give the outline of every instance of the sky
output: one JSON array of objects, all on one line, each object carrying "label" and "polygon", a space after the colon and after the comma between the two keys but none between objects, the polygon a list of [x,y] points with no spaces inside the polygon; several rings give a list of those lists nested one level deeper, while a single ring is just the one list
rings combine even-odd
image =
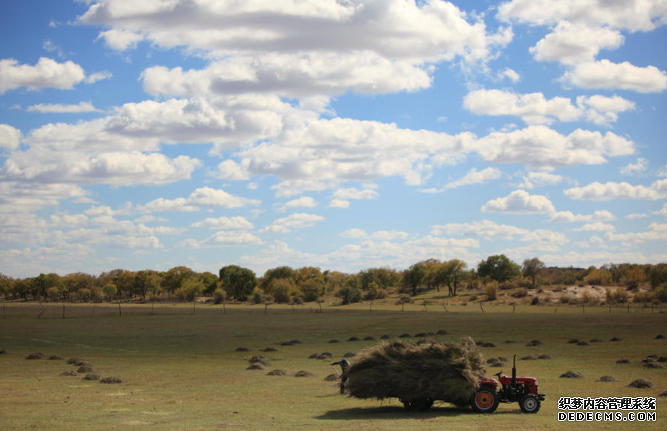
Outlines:
[{"label": "sky", "polygon": [[312,266],[351,273],[374,267],[406,268],[421,259],[462,259],[471,268],[490,255],[505,254],[516,262],[538,256],[547,266],[580,267],[610,263],[658,263],[667,261],[667,0],[513,0],[509,1],[371,0],[11,0],[0,2],[0,273],[22,278],[48,272],[97,274],[117,268],[166,270],[182,264],[202,273],[235,263],[259,274],[278,266]]}]

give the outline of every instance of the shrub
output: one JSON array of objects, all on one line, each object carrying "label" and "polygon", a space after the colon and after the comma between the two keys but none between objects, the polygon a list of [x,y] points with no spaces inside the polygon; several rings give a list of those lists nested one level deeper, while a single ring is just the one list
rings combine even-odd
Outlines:
[{"label": "shrub", "polygon": [[652,295],[648,292],[643,291],[639,291],[634,295],[633,302],[636,303],[646,303],[651,301],[652,297]]},{"label": "shrub", "polygon": [[629,296],[628,292],[620,288],[618,288],[612,291],[611,289],[606,289],[606,298],[608,303],[624,303],[628,302]]},{"label": "shrub", "polygon": [[259,289],[255,289],[253,293],[252,298],[251,300],[253,304],[260,304],[264,301],[264,297],[262,293]]},{"label": "shrub", "polygon": [[663,284],[663,285],[657,288],[653,291],[653,296],[658,300],[661,302],[667,302],[667,284]]},{"label": "shrub", "polygon": [[346,285],[340,288],[337,295],[342,298],[343,305],[345,305],[361,301],[362,297],[362,293],[360,289],[355,286]]},{"label": "shrub", "polygon": [[282,279],[274,279],[270,282],[267,290],[272,294],[275,302],[278,303],[288,303],[290,299],[290,292],[294,285],[291,279],[280,278]]},{"label": "shrub", "polygon": [[511,294],[512,297],[517,298],[522,298],[526,297],[528,293],[527,289],[522,289],[520,290],[515,292]]},{"label": "shrub", "polygon": [[484,294],[486,294],[488,300],[495,300],[497,297],[498,289],[498,285],[495,281],[484,286]]},{"label": "shrub", "polygon": [[540,303],[540,298],[537,296],[535,296],[531,301],[531,305],[539,305]]},{"label": "shrub", "polygon": [[227,296],[226,292],[222,289],[218,288],[213,292],[213,296],[214,304],[219,304],[221,303],[225,300]]},{"label": "shrub", "polygon": [[585,276],[583,281],[588,284],[594,286],[600,286],[609,285],[611,281],[611,275],[608,270],[602,269],[593,269]]},{"label": "shrub", "polygon": [[511,281],[507,281],[502,283],[498,286],[500,290],[508,290],[517,288],[520,285],[516,282]]}]

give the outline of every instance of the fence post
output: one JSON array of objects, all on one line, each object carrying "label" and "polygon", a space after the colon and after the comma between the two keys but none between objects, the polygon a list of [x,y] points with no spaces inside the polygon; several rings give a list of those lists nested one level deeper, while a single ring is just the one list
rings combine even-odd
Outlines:
[{"label": "fence post", "polygon": [[119,310],[119,316],[122,316],[122,313],[120,301],[118,304]]},{"label": "fence post", "polygon": [[627,314],[629,314],[630,310],[630,304],[628,304],[627,310]]},{"label": "fence post", "polygon": [[268,303],[265,303],[265,313],[264,313],[265,315],[268,314]]},{"label": "fence post", "polygon": [[480,301],[480,306],[482,313],[485,313],[485,311],[483,307],[483,303],[481,302]]},{"label": "fence post", "polygon": [[3,303],[3,319],[6,319],[6,305],[7,304]]},{"label": "fence post", "polygon": [[65,305],[63,304],[62,318],[64,319],[66,318],[65,313],[66,315]]},{"label": "fence post", "polygon": [[582,313],[585,314],[585,305],[582,304]]},{"label": "fence post", "polygon": [[515,314],[515,312],[516,304],[513,304],[513,314]]},{"label": "fence post", "polygon": [[196,312],[196,301],[197,300],[193,301],[193,316]]},{"label": "fence post", "polygon": [[372,306],[373,300],[370,300],[369,307],[369,312],[372,312]]},{"label": "fence post", "polygon": [[425,309],[425,312],[429,311],[427,309],[426,303],[424,298],[423,301],[423,305]]}]

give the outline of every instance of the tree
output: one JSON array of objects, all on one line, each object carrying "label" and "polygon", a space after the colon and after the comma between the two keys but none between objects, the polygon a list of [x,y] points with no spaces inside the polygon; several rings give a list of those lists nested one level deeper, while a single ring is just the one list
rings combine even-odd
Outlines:
[{"label": "tree", "polygon": [[503,254],[499,255],[494,255],[487,258],[487,259],[480,262],[477,270],[480,277],[488,277],[500,283],[507,281],[518,275],[520,272],[520,267]]},{"label": "tree", "polygon": [[446,262],[441,265],[437,274],[436,275],[436,279],[441,281],[446,284],[447,284],[449,292],[449,296],[456,296],[458,285],[458,283],[466,277],[467,273],[467,264],[459,259],[453,259],[447,262]]},{"label": "tree", "polygon": [[229,265],[220,269],[219,276],[227,293],[237,300],[242,301],[246,301],[249,296],[257,285],[257,281],[254,271],[234,265]]},{"label": "tree", "polygon": [[109,302],[111,302],[113,298],[116,294],[118,289],[117,290],[117,286],[111,283],[109,283],[103,287],[103,291]]},{"label": "tree", "polygon": [[532,277],[532,287],[535,288],[536,286],[536,276],[541,269],[545,268],[545,264],[536,257],[530,259],[525,259],[523,262],[522,272],[525,277]]},{"label": "tree", "polygon": [[[136,273],[134,279],[134,288],[141,296],[143,301],[145,301],[147,293],[150,291],[155,292],[159,291],[161,279],[157,272],[152,270],[143,270]],[[217,279],[218,278],[214,276]]]},{"label": "tree", "polygon": [[417,287],[421,284],[426,274],[425,266],[421,263],[417,263],[412,265],[409,269],[404,272],[403,279],[404,283],[412,288],[412,296],[416,296]]},{"label": "tree", "polygon": [[191,269],[185,266],[179,266],[170,269],[164,274],[161,285],[163,289],[170,293],[173,293],[177,290],[182,287],[183,283],[188,279],[197,275]]}]

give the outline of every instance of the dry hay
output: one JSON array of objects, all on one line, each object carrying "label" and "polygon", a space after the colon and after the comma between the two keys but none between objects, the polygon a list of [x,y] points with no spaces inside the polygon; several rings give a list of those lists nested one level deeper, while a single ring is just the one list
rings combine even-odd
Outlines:
[{"label": "dry hay", "polygon": [[399,335],[399,338],[411,338],[411,335],[407,333],[402,333],[404,334]]},{"label": "dry hay", "polygon": [[657,396],[660,397],[667,397],[667,391],[665,391],[661,393]]},{"label": "dry hay", "polygon": [[594,338],[589,341],[592,343],[596,343],[603,342],[603,340],[596,338]]},{"label": "dry hay", "polygon": [[78,358],[74,357],[72,358],[71,358],[67,360],[67,364],[73,364],[73,365],[79,362],[80,360]]},{"label": "dry hay", "polygon": [[88,366],[82,366],[77,369],[78,374],[79,373],[82,374],[87,373],[91,373],[94,371],[92,367]]},{"label": "dry hay", "polygon": [[618,360],[615,362],[618,364],[623,364],[630,363],[630,360],[626,358],[622,358]]},{"label": "dry hay", "polygon": [[91,381],[95,380],[99,380],[103,377],[100,374],[93,372],[86,374],[86,376],[82,379]]},{"label": "dry hay", "polygon": [[332,339],[327,342],[329,343],[337,343],[340,341],[337,339]]},{"label": "dry hay", "polygon": [[351,342],[361,341],[360,340],[358,337],[354,336],[353,336],[351,337],[346,341]]},{"label": "dry hay", "polygon": [[57,355],[52,355],[47,358],[50,360],[62,360],[63,358]]},{"label": "dry hay", "polygon": [[569,344],[577,344],[581,342],[582,341],[576,338],[573,339],[571,339],[566,342]]},{"label": "dry hay", "polygon": [[508,360],[508,358],[503,356],[499,356],[498,359],[500,361],[507,362]]},{"label": "dry hay", "polygon": [[385,334],[380,337],[380,338],[384,340],[389,339],[393,338],[392,337],[392,336],[388,334]]},{"label": "dry hay", "polygon": [[344,358],[351,358],[356,357],[356,353],[352,352],[348,352],[343,355]]},{"label": "dry hay", "polygon": [[298,344],[303,344],[303,342],[297,339],[292,339],[292,340],[281,343],[281,345],[286,346],[290,346]]},{"label": "dry hay", "polygon": [[581,341],[576,344],[579,346],[588,346],[589,344],[589,343],[585,341]]},{"label": "dry hay", "polygon": [[664,366],[656,362],[646,362],[648,363],[644,363],[643,368],[652,369],[661,369],[665,368]]},{"label": "dry hay", "polygon": [[249,361],[252,364],[260,364],[264,366],[270,366],[270,361],[263,356],[259,355],[257,355],[252,357]]},{"label": "dry hay", "polygon": [[462,339],[461,343],[444,343],[436,340],[420,345],[398,341],[379,345],[362,351],[356,361],[347,371],[348,378],[346,388],[350,395],[359,398],[373,398],[377,399],[398,398],[405,400],[429,399],[446,401],[459,405],[467,405],[478,385],[478,381],[484,378],[484,369],[483,360],[479,349],[470,337]]},{"label": "dry hay", "polygon": [[579,372],[571,371],[567,371],[567,372],[560,375],[559,377],[562,378],[584,378],[583,374],[582,374]]},{"label": "dry hay", "polygon": [[660,334],[656,336],[655,339],[663,339],[667,338],[663,335]]},{"label": "dry hay", "polygon": [[73,365],[80,366],[90,366],[92,365],[88,362],[84,361],[78,361]]},{"label": "dry hay", "polygon": [[272,376],[283,376],[287,375],[287,372],[285,370],[281,369],[275,369],[266,374]]},{"label": "dry hay", "polygon": [[7,354],[7,351],[3,349],[1,350],[0,351],[0,355],[5,354]]},{"label": "dry hay", "polygon": [[299,371],[296,373],[295,372],[295,377],[310,377],[314,376],[314,374],[308,371],[303,371]]},{"label": "dry hay", "polygon": [[426,333],[422,332],[418,333],[413,336],[417,338],[423,337],[426,337]]},{"label": "dry hay", "polygon": [[661,357],[658,357],[657,361],[660,362],[667,362],[667,357],[663,356],[659,356]]},{"label": "dry hay", "polygon": [[100,380],[100,383],[109,384],[117,384],[122,383],[122,380],[120,378],[114,377],[107,377]]},{"label": "dry hay", "polygon": [[536,360],[536,358],[531,355],[523,357],[521,357],[520,360]]},{"label": "dry hay", "polygon": [[493,348],[497,346],[493,343],[491,342],[479,341],[475,343],[477,344],[477,346],[485,348]]},{"label": "dry hay", "polygon": [[323,353],[319,355],[317,359],[323,360],[326,359],[331,359],[333,358],[333,354],[329,352],[323,352]]},{"label": "dry hay", "polygon": [[249,350],[248,348],[244,347],[239,347],[234,350],[237,352],[248,352]]},{"label": "dry hay", "polygon": [[447,331],[445,330],[438,330],[437,333],[437,335],[447,335]]},{"label": "dry hay", "polygon": [[649,381],[645,379],[641,378],[636,380],[635,380],[628,385],[628,387],[639,388],[652,388],[654,385]]},{"label": "dry hay", "polygon": [[29,360],[40,360],[45,358],[45,356],[44,354],[40,352],[36,352],[29,355],[24,359]]},{"label": "dry hay", "polygon": [[318,359],[319,355],[319,353],[312,353],[309,357],[309,359]]},{"label": "dry hay", "polygon": [[535,347],[543,345],[543,343],[541,340],[537,339],[535,339],[526,344],[527,347]]},{"label": "dry hay", "polygon": [[514,340],[508,340],[510,339],[504,341],[505,344],[511,344],[518,343],[518,341]]},{"label": "dry hay", "polygon": [[61,373],[60,376],[76,376],[79,374],[75,371],[65,371]]},{"label": "dry hay", "polygon": [[265,370],[265,366],[260,363],[252,363],[245,369],[248,370]]},{"label": "dry hay", "polygon": [[269,347],[262,349],[259,351],[266,352],[277,352],[278,350],[277,348],[273,347]]},{"label": "dry hay", "polygon": [[641,361],[644,363],[653,362],[657,361],[658,357],[657,355],[648,355]]},{"label": "dry hay", "polygon": [[613,337],[609,340],[613,342],[618,342],[624,340],[621,338],[617,337]]},{"label": "dry hay", "polygon": [[620,381],[612,376],[604,375],[606,376],[601,376],[600,378],[595,381],[597,382],[616,382]]},{"label": "dry hay", "polygon": [[337,381],[341,378],[336,374],[329,374],[328,376],[323,379],[326,381]]},{"label": "dry hay", "polygon": [[542,354],[537,357],[537,359],[544,360],[548,360],[552,359],[550,355],[546,354]]},{"label": "dry hay", "polygon": [[374,341],[376,340],[375,337],[371,336],[368,336],[363,339],[365,341]]}]

